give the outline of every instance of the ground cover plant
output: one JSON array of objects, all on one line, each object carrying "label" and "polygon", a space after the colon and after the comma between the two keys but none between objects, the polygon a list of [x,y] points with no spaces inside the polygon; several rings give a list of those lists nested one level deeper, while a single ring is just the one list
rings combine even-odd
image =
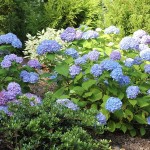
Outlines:
[{"label": "ground cover plant", "polygon": [[[107,126],[107,130],[113,132],[119,130],[130,133],[132,137],[137,134],[146,135],[146,128],[150,123],[149,107],[150,103],[150,83],[149,79],[150,69],[150,50],[149,46],[150,42],[150,35],[145,31],[140,29],[134,32],[133,35],[119,39],[120,29],[112,25],[104,30],[98,28],[95,30],[86,26],[81,26],[78,28],[68,27],[55,36],[48,36],[49,39],[45,39],[45,34],[41,35],[39,44],[34,46],[33,53],[37,53],[34,59],[29,60],[26,65],[21,64],[23,59],[12,53],[1,58],[0,72],[3,78],[0,80],[1,84],[1,90],[0,107],[7,115],[11,116],[9,121],[15,121],[15,116],[19,115],[19,108],[26,108],[19,119],[19,123],[27,114],[27,125],[30,119],[35,116],[27,113],[27,105],[32,105],[31,110],[34,114],[34,110],[38,114],[36,120],[41,114],[40,122],[43,118],[44,110],[40,113],[39,107],[44,107],[43,104],[47,103],[47,108],[51,107],[51,103],[56,102],[75,111],[75,112],[79,109],[84,112],[84,110],[89,111],[93,117],[99,119],[99,124]],[[53,92],[48,94],[43,101],[37,96],[30,93],[29,84],[35,84],[40,80],[46,81],[49,84],[57,83],[57,86]],[[10,33],[0,36],[0,44],[5,45],[2,50],[6,49],[7,45],[12,46],[19,49],[21,45],[19,39],[14,34]],[[24,141],[18,141],[23,147],[32,149],[32,146],[40,148],[34,142],[34,137],[30,141],[20,138]],[[77,127],[71,123],[71,127],[68,134],[64,133],[69,136],[78,131],[84,130],[79,125]],[[43,63],[50,71],[45,73],[39,71],[41,67]],[[21,96],[34,99],[26,104],[26,98],[18,98]],[[7,104],[13,102],[15,106],[8,109]],[[6,115],[2,120],[3,123],[10,124],[6,119]],[[56,142],[58,147],[64,148],[62,144]],[[11,71],[9,79],[7,79],[7,72]],[[42,135],[38,142],[44,141]],[[88,120],[93,124],[91,119],[92,117],[88,117]],[[61,131],[66,131],[64,127],[60,128]],[[71,114],[75,117],[78,113]],[[83,131],[86,136],[90,136],[85,132]],[[36,129],[41,128],[41,126],[37,126]],[[25,50],[31,52],[29,48]],[[41,134],[38,130],[36,134]],[[14,145],[18,148],[19,148],[19,145]],[[35,41],[31,39],[31,43]],[[56,136],[60,140],[61,137]],[[46,146],[50,146],[48,142]],[[27,142],[27,145],[22,145]],[[55,34],[58,31],[54,31]],[[67,116],[70,113],[66,113]],[[69,146],[72,146],[71,142]]]}]

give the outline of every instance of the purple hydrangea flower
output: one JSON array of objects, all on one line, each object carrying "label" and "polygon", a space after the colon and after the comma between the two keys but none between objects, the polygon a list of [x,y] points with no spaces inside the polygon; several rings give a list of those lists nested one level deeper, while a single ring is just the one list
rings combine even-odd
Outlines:
[{"label": "purple hydrangea flower", "polygon": [[150,44],[150,35],[144,35],[141,39],[141,43],[146,44]]},{"label": "purple hydrangea flower", "polygon": [[113,70],[110,75],[115,81],[119,81],[122,77],[123,76],[122,69],[121,68],[117,68]]},{"label": "purple hydrangea flower", "polygon": [[115,61],[110,59],[105,59],[107,60],[103,60],[100,64],[104,70],[108,70],[106,71],[112,70],[117,68],[121,68],[122,67],[119,63]]},{"label": "purple hydrangea flower", "polygon": [[81,39],[83,32],[81,30],[77,30],[76,33],[75,39],[79,40],[80,39]]},{"label": "purple hydrangea flower", "polygon": [[23,58],[21,57],[17,57],[15,61],[16,61],[16,62],[21,64],[23,62]]},{"label": "purple hydrangea flower", "polygon": [[58,52],[61,48],[61,45],[54,40],[44,40],[44,42],[43,40],[37,48],[37,53],[40,55],[42,55],[46,53],[54,53]]},{"label": "purple hydrangea flower", "polygon": [[73,48],[68,48],[70,49],[66,49],[65,54],[66,54],[73,57],[74,58],[78,58],[79,56],[78,52]]},{"label": "purple hydrangea flower", "polygon": [[29,60],[27,64],[29,66],[33,68],[40,69],[41,67],[41,65],[38,60],[32,59],[33,60]]},{"label": "purple hydrangea flower", "polygon": [[99,33],[95,31],[91,30],[89,30],[85,32],[82,34],[82,39],[88,40],[87,39],[97,38],[99,35]]},{"label": "purple hydrangea flower", "polygon": [[103,71],[102,67],[98,64],[94,64],[91,69],[91,71],[90,71],[93,76],[96,77],[100,76],[101,75]]},{"label": "purple hydrangea flower", "polygon": [[115,51],[112,51],[110,55],[110,59],[115,60],[120,60],[121,58],[121,53],[117,50],[113,50]]},{"label": "purple hydrangea flower", "polygon": [[142,51],[140,51],[140,57],[144,60],[150,61],[150,48],[147,49]]},{"label": "purple hydrangea flower", "polygon": [[140,90],[138,86],[129,86],[126,90],[127,98],[134,99],[135,99],[140,92]]},{"label": "purple hydrangea flower", "polygon": [[85,64],[86,63],[86,59],[82,58],[84,57],[80,57],[76,59],[75,60],[75,65]]},{"label": "purple hydrangea flower", "polygon": [[119,28],[118,28],[114,26],[111,26],[107,28],[104,30],[105,35],[106,34],[119,34],[120,32]]},{"label": "purple hydrangea flower", "polygon": [[124,74],[118,81],[121,86],[128,85],[130,82],[130,78],[128,76],[124,76]]},{"label": "purple hydrangea flower", "polygon": [[116,110],[120,110],[122,106],[122,103],[120,99],[115,97],[110,97],[106,102],[105,108],[110,112],[112,112],[112,113],[116,111]]},{"label": "purple hydrangea flower", "polygon": [[21,88],[19,84],[15,82],[10,82],[7,87],[7,91],[14,93],[16,95],[20,95],[21,93]]},{"label": "purple hydrangea flower", "polygon": [[150,64],[148,64],[144,66],[145,73],[146,73],[150,74]]},{"label": "purple hydrangea flower", "polygon": [[2,105],[6,105],[8,101],[6,94],[6,90],[5,92],[4,90],[0,92],[0,107]]},{"label": "purple hydrangea flower", "polygon": [[81,71],[82,70],[80,66],[74,65],[72,65],[69,69],[70,75],[73,76],[78,75]]},{"label": "purple hydrangea flower", "polygon": [[11,65],[12,64],[11,61],[7,60],[4,59],[1,63],[1,67],[4,68],[9,68]]},{"label": "purple hydrangea flower", "polygon": [[56,100],[56,103],[64,106],[75,111],[75,110],[79,110],[79,107],[71,101],[68,99],[60,99]]},{"label": "purple hydrangea flower", "polygon": [[4,58],[5,60],[14,61],[16,60],[17,56],[18,55],[12,54],[8,55],[7,54]]},{"label": "purple hydrangea flower", "polygon": [[134,59],[130,58],[127,58],[124,62],[125,66],[130,67],[134,64]]},{"label": "purple hydrangea flower", "polygon": [[96,50],[92,50],[94,51],[90,51],[87,56],[88,59],[92,61],[94,61],[98,60],[100,54],[101,53]]},{"label": "purple hydrangea flower", "polygon": [[139,42],[133,38],[131,37],[124,37],[119,44],[120,45],[120,49],[123,50],[128,50],[132,49],[135,50],[139,50]]},{"label": "purple hydrangea flower", "polygon": [[137,38],[141,38],[145,35],[147,34],[144,30],[140,29],[138,30],[133,33],[133,37]]},{"label": "purple hydrangea flower", "polygon": [[139,44],[139,50],[141,51],[149,48],[149,46],[145,44]]},{"label": "purple hydrangea flower", "polygon": [[74,40],[75,40],[76,36],[76,30],[72,27],[67,27],[63,32],[63,34],[62,32],[60,36],[63,41],[70,42]]},{"label": "purple hydrangea flower", "polygon": [[2,111],[7,114],[9,113],[8,108],[8,106],[0,106],[0,111]]},{"label": "purple hydrangea flower", "polygon": [[150,125],[150,116],[148,117],[147,118],[147,124]]},{"label": "purple hydrangea flower", "polygon": [[100,111],[100,113],[96,115],[96,118],[100,124],[101,125],[105,125],[107,121],[105,114],[104,116]]}]

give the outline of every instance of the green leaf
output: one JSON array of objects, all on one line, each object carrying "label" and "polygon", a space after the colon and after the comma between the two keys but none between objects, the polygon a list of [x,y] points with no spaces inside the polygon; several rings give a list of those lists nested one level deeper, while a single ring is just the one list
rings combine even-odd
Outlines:
[{"label": "green leaf", "polygon": [[62,75],[67,77],[69,73],[69,68],[68,64],[64,63],[56,65],[55,69],[57,73],[58,73]]},{"label": "green leaf", "polygon": [[47,59],[51,61],[53,61],[55,58],[55,54],[49,54],[49,52],[46,56]]},{"label": "green leaf", "polygon": [[43,73],[41,76],[41,77],[46,78],[51,76],[51,74],[49,73]]},{"label": "green leaf", "polygon": [[127,130],[127,128],[125,124],[124,124],[121,125],[121,129],[125,134]]},{"label": "green leaf", "polygon": [[129,120],[127,121],[131,121],[133,118],[133,113],[128,109],[126,109],[125,112],[125,117]]},{"label": "green leaf", "polygon": [[58,98],[63,95],[64,91],[65,91],[65,87],[63,87],[59,89],[53,94],[53,98]]},{"label": "green leaf", "polygon": [[130,104],[134,105],[133,106],[133,107],[137,104],[137,100],[129,100]]},{"label": "green leaf", "polygon": [[96,80],[91,80],[93,79],[86,81],[82,84],[82,87],[86,90],[87,90],[93,85],[96,83]]},{"label": "green leaf", "polygon": [[147,124],[147,123],[145,119],[145,118],[142,117],[142,115],[134,115],[134,118],[138,123],[143,124]]},{"label": "green leaf", "polygon": [[144,127],[141,127],[140,129],[140,133],[142,136],[145,135],[146,131]]},{"label": "green leaf", "polygon": [[97,104],[92,104],[91,107],[92,108],[96,110],[97,110],[98,107]]},{"label": "green leaf", "polygon": [[109,121],[107,125],[109,128],[108,130],[111,132],[114,132],[116,127],[115,126],[115,122],[111,121]]},{"label": "green leaf", "polygon": [[82,87],[78,86],[75,87],[71,90],[76,91],[74,92],[81,96],[83,94],[84,90]]},{"label": "green leaf", "polygon": [[74,83],[78,83],[76,82],[81,79],[83,75],[82,74],[81,72],[80,74],[75,77],[74,82]]},{"label": "green leaf", "polygon": [[91,48],[91,42],[90,42],[86,40],[86,41],[83,42],[83,47],[86,48]]},{"label": "green leaf", "polygon": [[102,99],[103,99],[104,102],[106,102],[110,96],[108,95],[104,95]]},{"label": "green leaf", "polygon": [[7,71],[5,70],[7,69],[0,69],[0,75],[5,75]]},{"label": "green leaf", "polygon": [[84,101],[80,101],[76,104],[80,107],[85,107],[87,104],[88,103]]},{"label": "green leaf", "polygon": [[130,134],[133,138],[136,134],[136,130],[134,129],[133,129],[131,131],[130,129]]},{"label": "green leaf", "polygon": [[83,97],[86,97],[84,98],[89,97],[93,94],[92,92],[88,92],[84,94]]}]

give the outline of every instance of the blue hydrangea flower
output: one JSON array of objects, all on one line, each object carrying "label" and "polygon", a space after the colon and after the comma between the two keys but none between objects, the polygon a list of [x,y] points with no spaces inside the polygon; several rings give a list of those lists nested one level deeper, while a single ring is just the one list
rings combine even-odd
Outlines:
[{"label": "blue hydrangea flower", "polygon": [[120,32],[119,28],[118,28],[114,26],[111,26],[107,28],[104,30],[105,35],[106,34],[119,34]]},{"label": "blue hydrangea flower", "polygon": [[8,33],[4,35],[0,35],[0,44],[10,44],[15,48],[22,48],[22,44],[20,40],[19,40],[15,34],[11,33]]},{"label": "blue hydrangea flower", "polygon": [[36,83],[39,79],[39,75],[38,74],[34,72],[30,72],[29,75],[29,79],[30,77],[29,82],[32,83]]},{"label": "blue hydrangea flower", "polygon": [[100,64],[104,70],[108,70],[106,71],[112,70],[117,68],[121,68],[122,67],[119,63],[115,61],[110,59],[105,59],[107,60],[103,60]]},{"label": "blue hydrangea flower", "polygon": [[150,44],[150,35],[144,35],[141,39],[141,43],[146,44]]},{"label": "blue hydrangea flower", "polygon": [[4,60],[15,61],[17,57],[17,55],[13,54],[8,54],[10,55],[6,55],[4,58]]},{"label": "blue hydrangea flower", "polygon": [[105,114],[104,116],[100,111],[100,113],[96,115],[96,118],[100,124],[101,125],[105,125],[107,121]]},{"label": "blue hydrangea flower", "polygon": [[48,78],[52,79],[56,79],[58,74],[59,73],[55,72]]},{"label": "blue hydrangea flower", "polygon": [[78,52],[73,48],[68,48],[70,49],[66,49],[65,54],[66,54],[73,57],[74,58],[78,58],[79,56]]},{"label": "blue hydrangea flower", "polygon": [[88,54],[84,54],[82,57],[83,59],[88,60]]},{"label": "blue hydrangea flower", "polygon": [[119,85],[124,86],[129,84],[130,82],[130,78],[128,76],[124,76],[124,75],[118,80],[119,84]]},{"label": "blue hydrangea flower", "polygon": [[146,73],[150,74],[150,64],[148,64],[144,66],[145,73]]},{"label": "blue hydrangea flower", "polygon": [[80,109],[79,108],[79,107],[71,101],[68,99],[60,99],[56,100],[56,103],[64,106],[75,111]]},{"label": "blue hydrangea flower", "polygon": [[79,74],[81,71],[82,70],[80,66],[74,65],[72,65],[69,69],[69,71],[71,76],[75,76]]},{"label": "blue hydrangea flower", "polygon": [[94,61],[98,60],[100,54],[101,53],[96,50],[93,50],[89,52],[87,56],[88,59],[92,61]]},{"label": "blue hydrangea flower", "polygon": [[14,93],[16,95],[20,95],[21,93],[21,88],[19,84],[15,82],[10,82],[7,87],[7,91]]},{"label": "blue hydrangea flower", "polygon": [[81,30],[77,30],[76,33],[75,39],[79,40],[80,38],[81,40],[82,36],[83,32]]},{"label": "blue hydrangea flower", "polygon": [[27,64],[29,66],[33,68],[40,69],[41,67],[41,65],[38,60],[32,59],[33,60],[29,60]]},{"label": "blue hydrangea flower", "polygon": [[116,111],[116,110],[120,110],[122,106],[122,103],[120,99],[115,97],[110,97],[106,102],[105,108],[110,112],[112,112],[112,113]]},{"label": "blue hydrangea flower", "polygon": [[84,40],[96,38],[99,36],[98,32],[91,30],[89,30],[85,32],[82,34],[82,39],[86,39]]},{"label": "blue hydrangea flower", "polygon": [[150,116],[148,117],[147,118],[147,124],[150,125]]},{"label": "blue hydrangea flower", "polygon": [[37,53],[40,55],[42,55],[46,53],[54,53],[58,52],[61,48],[61,45],[54,40],[45,40],[41,42],[37,48]]},{"label": "blue hydrangea flower", "polygon": [[135,99],[140,92],[140,90],[138,86],[129,86],[126,90],[127,98],[134,99]]},{"label": "blue hydrangea flower", "polygon": [[2,111],[7,114],[9,113],[8,108],[8,106],[0,106],[0,111]]},{"label": "blue hydrangea flower", "polygon": [[86,63],[86,59],[82,58],[84,57],[80,57],[76,59],[75,60],[75,65],[85,64]]},{"label": "blue hydrangea flower", "polygon": [[21,57],[17,57],[15,61],[16,61],[16,62],[21,64],[23,62],[23,58]]},{"label": "blue hydrangea flower", "polygon": [[149,48],[149,46],[145,44],[139,44],[139,50],[141,51]]},{"label": "blue hydrangea flower", "polygon": [[117,68],[113,70],[110,75],[115,81],[118,81],[122,78],[123,74],[123,73],[121,68]]},{"label": "blue hydrangea flower", "polygon": [[133,33],[133,37],[140,38],[141,38],[145,35],[147,34],[144,30],[140,29],[138,30]]},{"label": "blue hydrangea flower", "polygon": [[4,68],[9,68],[11,65],[12,64],[11,61],[7,60],[4,59],[1,63],[1,67]]},{"label": "blue hydrangea flower", "polygon": [[112,51],[110,55],[110,59],[115,60],[120,60],[121,58],[121,53],[117,50],[113,50],[115,51]]},{"label": "blue hydrangea flower", "polygon": [[148,95],[150,95],[150,88],[147,92]]},{"label": "blue hydrangea flower", "polygon": [[0,106],[5,105],[7,104],[8,100],[6,95],[6,91],[4,90],[0,92]]},{"label": "blue hydrangea flower", "polygon": [[134,59],[133,63],[134,65],[138,65],[142,64],[142,59],[138,56],[137,55]]},{"label": "blue hydrangea flower", "polygon": [[150,61],[150,48],[147,49],[142,51],[140,51],[140,57],[144,60]]},{"label": "blue hydrangea flower", "polygon": [[130,58],[127,58],[124,62],[125,66],[130,67],[134,64],[134,59]]},{"label": "blue hydrangea flower", "polygon": [[101,75],[103,71],[102,67],[98,64],[95,64],[91,67],[91,71],[90,71],[93,76],[96,77],[100,76]]},{"label": "blue hydrangea flower", "polygon": [[62,32],[60,36],[63,41],[70,42],[74,40],[75,40],[76,36],[76,31],[73,27],[70,27],[66,28],[63,32],[63,34]]},{"label": "blue hydrangea flower", "polygon": [[132,49],[135,50],[139,50],[139,42],[133,38],[131,37],[124,37],[119,44],[120,45],[120,49],[123,50],[128,50]]}]

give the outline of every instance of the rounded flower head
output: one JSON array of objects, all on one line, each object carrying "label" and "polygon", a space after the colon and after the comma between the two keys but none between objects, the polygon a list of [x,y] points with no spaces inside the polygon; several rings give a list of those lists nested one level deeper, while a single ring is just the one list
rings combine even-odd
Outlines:
[{"label": "rounded flower head", "polygon": [[5,105],[7,104],[8,100],[6,95],[6,91],[1,91],[0,94],[0,106]]},{"label": "rounded flower head", "polygon": [[66,49],[65,54],[66,54],[74,58],[78,58],[79,56],[78,52],[73,48],[68,48],[70,49]]},{"label": "rounded flower head", "polygon": [[92,50],[94,51],[89,52],[87,56],[88,59],[92,61],[94,61],[98,60],[100,54],[101,53],[96,50]]},{"label": "rounded flower head", "polygon": [[96,115],[96,118],[100,124],[101,125],[105,125],[107,120],[105,115],[103,115],[100,111],[100,113]]},{"label": "rounded flower head", "polygon": [[147,49],[140,52],[140,57],[144,60],[150,61],[150,48]]},{"label": "rounded flower head", "polygon": [[36,83],[39,79],[39,75],[38,74],[34,72],[30,72],[29,75],[29,82],[32,83]]},{"label": "rounded flower head", "polygon": [[73,76],[78,75],[81,71],[82,70],[80,66],[74,65],[72,65],[69,69],[70,75]]},{"label": "rounded flower head", "polygon": [[8,91],[13,93],[17,95],[21,94],[21,88],[19,84],[15,82],[10,82],[7,87],[7,89]]},{"label": "rounded flower head", "polygon": [[77,30],[76,33],[75,39],[79,40],[80,38],[81,40],[82,36],[83,32],[81,30]]},{"label": "rounded flower head", "polygon": [[54,53],[58,52],[61,48],[61,45],[59,44],[54,40],[44,40],[44,42],[43,40],[37,48],[37,53],[40,55],[42,55],[46,53]]},{"label": "rounded flower head", "polygon": [[122,103],[120,99],[115,97],[110,97],[106,102],[105,108],[110,112],[115,112],[116,110],[120,110],[122,106]]},{"label": "rounded flower head", "polygon": [[23,58],[21,57],[17,57],[15,61],[16,61],[16,62],[21,64],[23,62]]},{"label": "rounded flower head", "polygon": [[135,39],[131,37],[124,37],[121,41],[119,45],[120,45],[120,49],[123,50],[131,50],[129,49],[133,50],[131,49],[135,50],[139,50],[139,42]]},{"label": "rounded flower head", "polygon": [[83,58],[85,57],[80,57],[76,59],[75,60],[75,65],[85,64],[86,63],[86,59]]},{"label": "rounded flower head", "polygon": [[32,59],[33,60],[29,60],[27,64],[29,66],[33,68],[40,69],[41,67],[41,65],[38,60]]},{"label": "rounded flower head", "polygon": [[115,81],[119,81],[122,77],[123,76],[122,69],[121,68],[117,68],[113,70],[110,75]]},{"label": "rounded flower head", "polygon": [[144,35],[141,39],[141,43],[146,44],[150,44],[150,35]]},{"label": "rounded flower head", "polygon": [[140,29],[138,30],[133,33],[133,37],[137,38],[141,38],[145,35],[147,34],[144,30]]},{"label": "rounded flower head", "polygon": [[100,64],[102,66],[103,70],[108,70],[106,71],[111,70],[118,68],[121,68],[121,65],[117,62],[113,60],[109,59],[105,59],[107,60],[103,60]]},{"label": "rounded flower head", "polygon": [[145,44],[139,44],[139,50],[141,51],[149,48],[149,46]]},{"label": "rounded flower head", "polygon": [[136,65],[140,65],[142,62],[142,58],[141,58],[138,56],[134,58],[133,64]]},{"label": "rounded flower head", "polygon": [[8,60],[8,61],[4,59],[1,63],[1,67],[4,68],[9,68],[11,65],[12,64],[11,61]]},{"label": "rounded flower head", "polygon": [[91,30],[89,30],[85,32],[82,34],[82,39],[86,39],[84,40],[96,38],[99,36],[98,32]]},{"label": "rounded flower head", "polygon": [[140,92],[139,87],[137,86],[129,86],[126,90],[127,98],[134,99],[135,99]]},{"label": "rounded flower head", "polygon": [[75,111],[75,110],[79,110],[79,107],[71,101],[68,99],[60,99],[56,100],[56,103],[64,106]]},{"label": "rounded flower head", "polygon": [[130,67],[134,64],[134,59],[130,58],[127,58],[124,62],[125,66]]},{"label": "rounded flower head", "polygon": [[150,64],[148,64],[144,66],[145,73],[146,73],[150,74]]},{"label": "rounded flower head", "polygon": [[110,59],[115,60],[120,60],[121,58],[121,53],[119,51],[115,50],[113,51],[112,51],[110,55]]},{"label": "rounded flower head", "polygon": [[101,75],[103,71],[102,67],[98,64],[95,64],[91,67],[91,71],[90,71],[93,76],[96,77],[100,76]]},{"label": "rounded flower head", "polygon": [[120,77],[118,81],[121,86],[124,86],[129,84],[130,82],[130,78],[128,76],[124,76],[124,74],[121,78]]},{"label": "rounded flower head", "polygon": [[70,27],[66,28],[63,32],[63,34],[62,32],[60,36],[63,41],[70,42],[74,40],[75,40],[76,36],[76,31],[73,27]]},{"label": "rounded flower head", "polygon": [[106,34],[119,34],[120,32],[119,28],[118,28],[114,26],[111,26],[107,28],[104,30],[105,35]]}]

